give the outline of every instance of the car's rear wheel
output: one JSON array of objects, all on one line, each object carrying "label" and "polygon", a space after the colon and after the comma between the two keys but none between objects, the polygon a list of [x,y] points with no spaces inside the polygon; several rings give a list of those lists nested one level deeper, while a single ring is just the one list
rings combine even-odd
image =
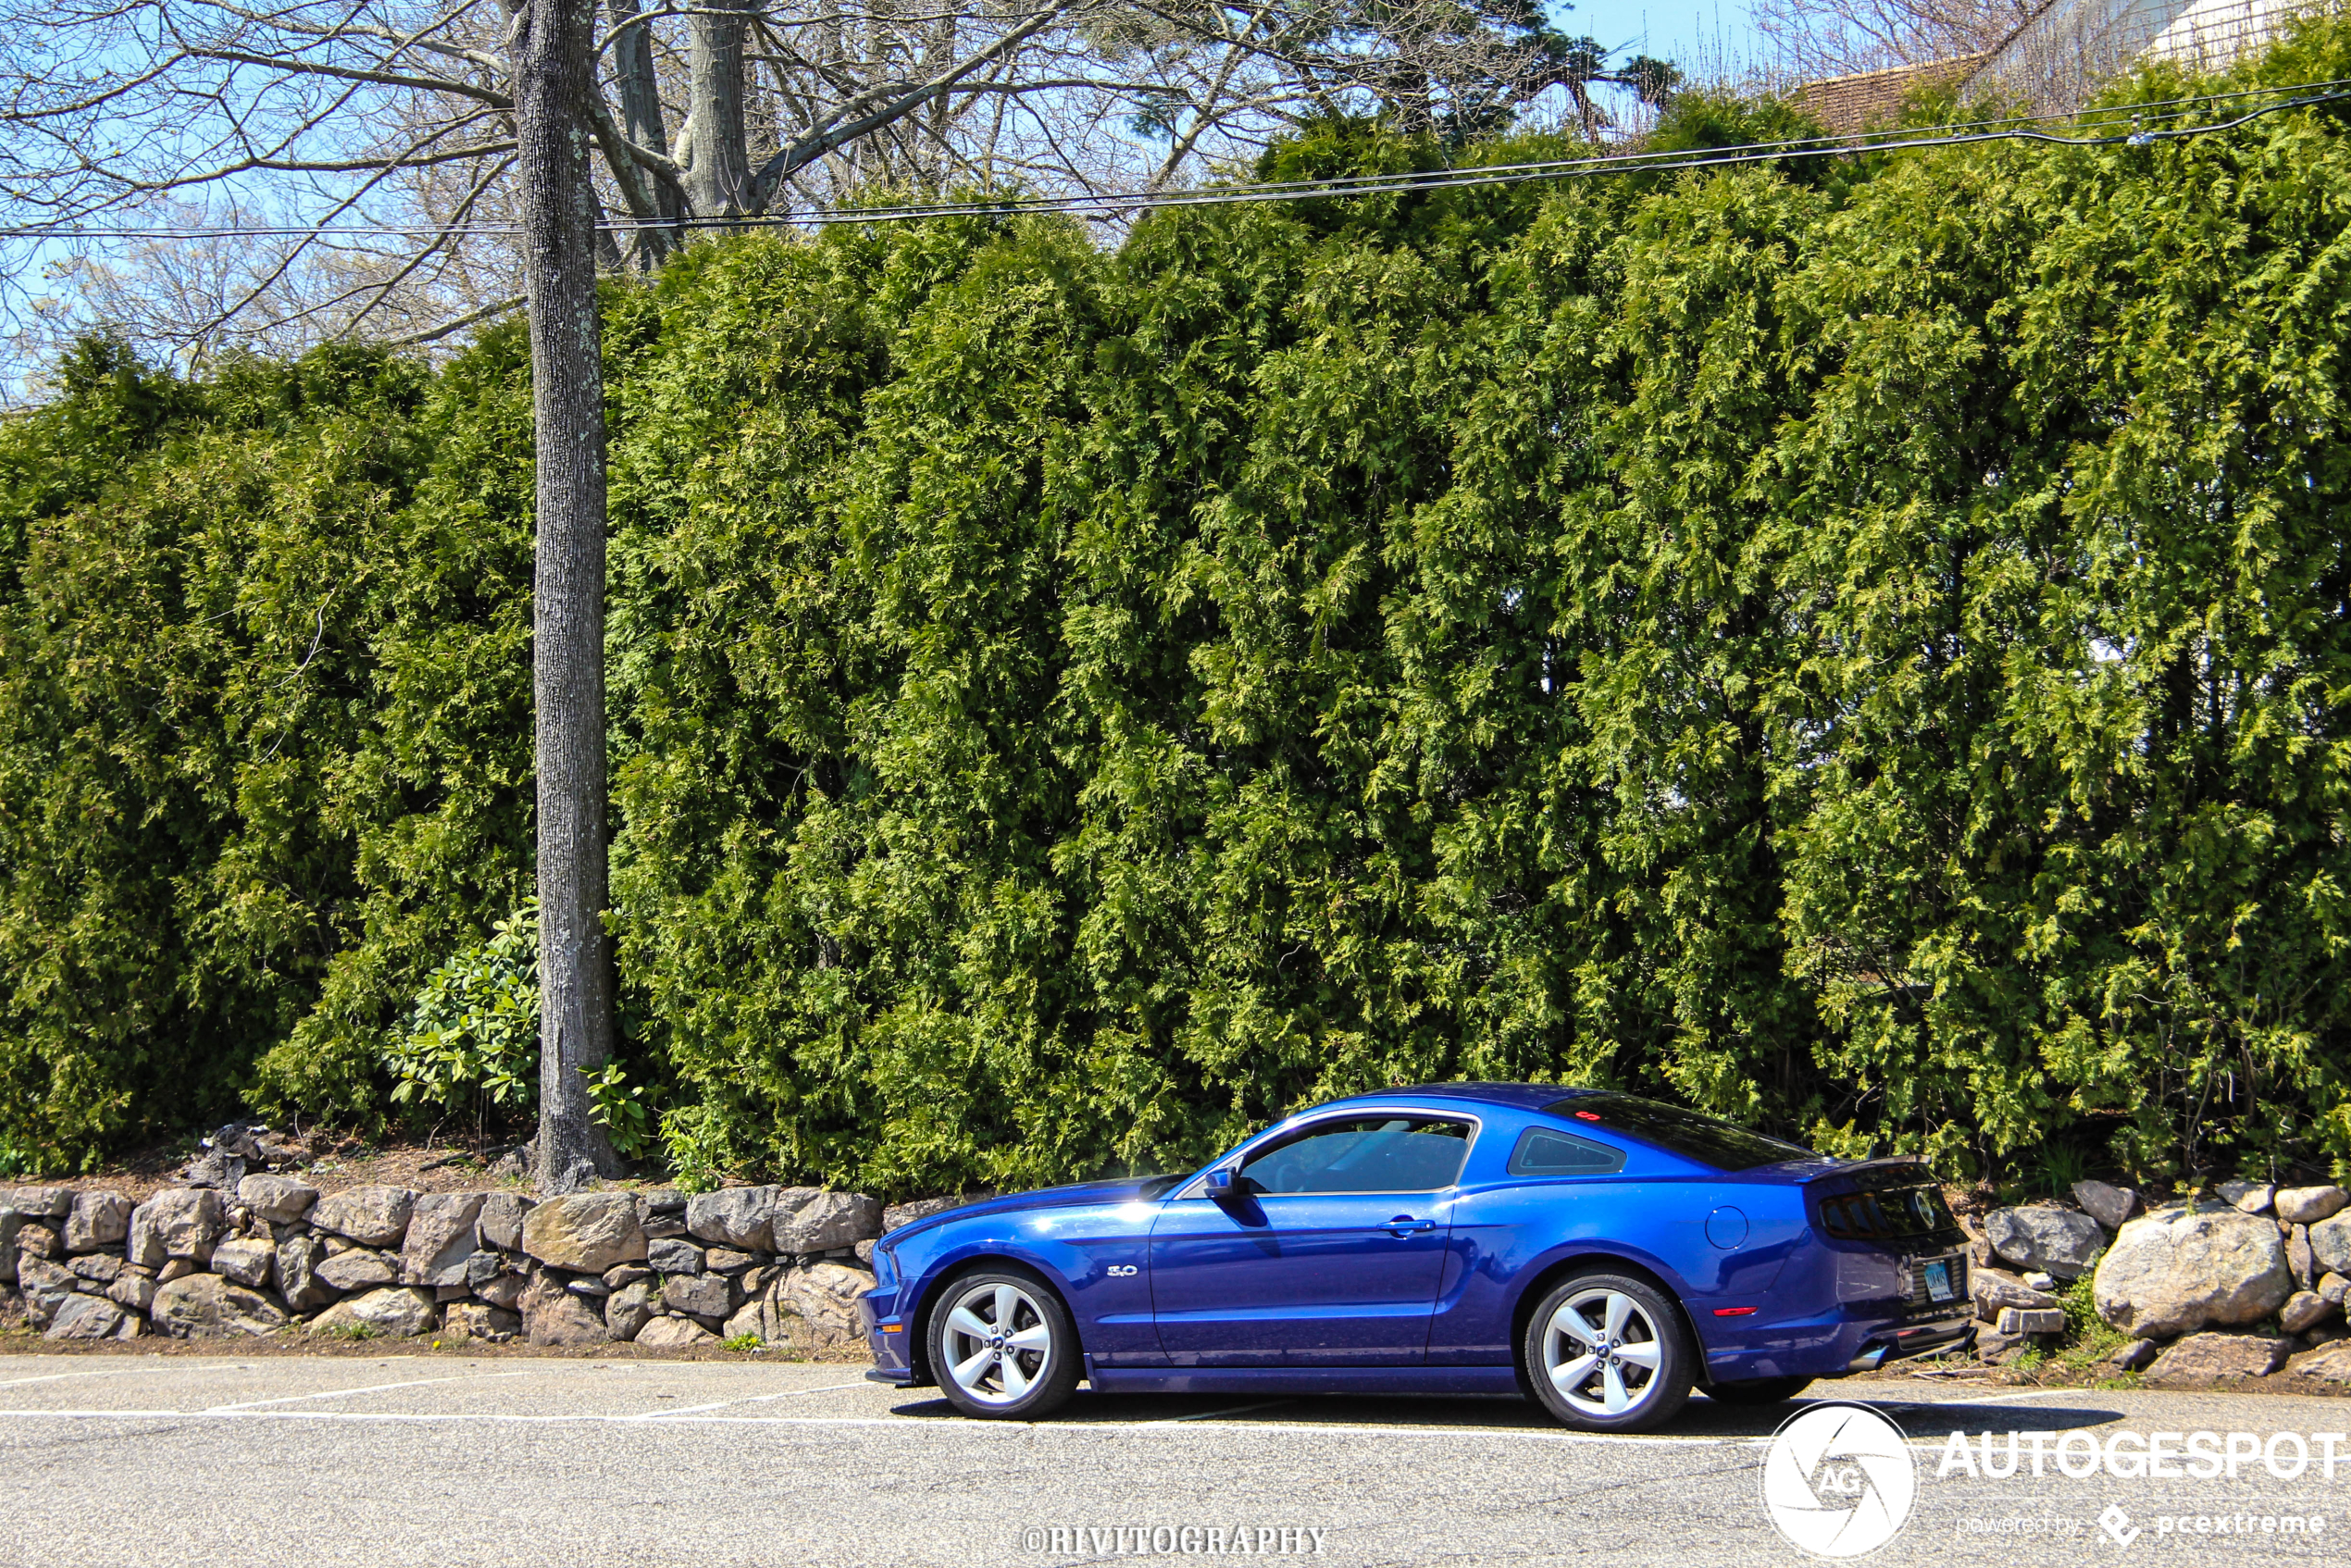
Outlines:
[{"label": "car's rear wheel", "polygon": [[1529,1320],[1523,1350],[1529,1379],[1540,1402],[1562,1424],[1584,1430],[1634,1432],[1653,1430],[1670,1421],[1686,1404],[1693,1381],[1693,1360],[1676,1307],[1657,1287],[1633,1276],[1595,1271],[1568,1276],[1545,1295]]},{"label": "car's rear wheel", "polygon": [[1715,1383],[1707,1387],[1706,1391],[1710,1399],[1717,1402],[1744,1407],[1760,1407],[1777,1404],[1794,1397],[1810,1385],[1813,1379],[1802,1375]]},{"label": "car's rear wheel", "polygon": [[943,1394],[965,1414],[990,1419],[1037,1419],[1067,1402],[1077,1382],[1081,1359],[1075,1329],[1058,1298],[1039,1279],[1024,1272],[1000,1269],[975,1272],[950,1281],[929,1320],[929,1362]]}]

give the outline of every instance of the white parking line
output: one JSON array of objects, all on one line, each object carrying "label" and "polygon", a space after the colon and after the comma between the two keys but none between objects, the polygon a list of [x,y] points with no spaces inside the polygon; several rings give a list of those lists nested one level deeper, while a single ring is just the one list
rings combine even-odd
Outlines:
[{"label": "white parking line", "polygon": [[1191,1415],[1170,1418],[1142,1424],[1152,1425],[1169,1425],[1211,1421],[1257,1411],[1281,1407],[1294,1402],[1290,1400],[1277,1400],[1270,1401]]},{"label": "white parking line", "polygon": [[[0,1381],[0,1388],[72,1379],[148,1375],[168,1369],[153,1365],[56,1374]],[[191,1362],[167,1370],[226,1370],[238,1363]]]},{"label": "white parking line", "polygon": [[741,1404],[763,1402],[810,1394],[865,1388],[865,1381],[787,1390],[674,1410],[647,1412],[627,1418],[639,1421],[665,1421]]},{"label": "white parking line", "polygon": [[214,1415],[256,1409],[275,1405],[345,1397],[400,1388],[463,1382],[482,1381],[532,1375],[532,1372],[508,1372],[491,1374],[479,1374],[389,1383],[328,1390],[297,1396],[287,1396],[259,1400],[207,1407],[198,1414]]}]

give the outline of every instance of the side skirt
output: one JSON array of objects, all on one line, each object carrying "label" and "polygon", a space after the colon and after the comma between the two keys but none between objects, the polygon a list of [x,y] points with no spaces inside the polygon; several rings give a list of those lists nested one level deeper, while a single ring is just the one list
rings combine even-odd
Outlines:
[{"label": "side skirt", "polygon": [[1520,1394],[1513,1367],[1413,1366],[1410,1367],[1149,1368],[1095,1368],[1090,1384],[1097,1392],[1277,1394],[1350,1393],[1426,1394]]}]

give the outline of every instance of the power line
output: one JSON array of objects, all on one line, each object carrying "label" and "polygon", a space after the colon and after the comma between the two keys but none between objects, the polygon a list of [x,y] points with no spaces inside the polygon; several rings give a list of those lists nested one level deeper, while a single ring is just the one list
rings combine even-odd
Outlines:
[{"label": "power line", "polygon": [[[792,209],[750,217],[656,219],[612,218],[598,224],[602,230],[623,235],[644,230],[729,230],[911,221],[940,218],[1044,214],[1122,218],[1162,208],[1352,198],[1621,174],[1661,174],[1763,163],[2018,141],[2070,147],[2149,145],[2232,131],[2275,113],[2351,99],[2351,78],[2282,87],[2190,96],[2070,114],[2021,117],[1846,137],[1784,139],[1680,153],[1623,152],[1510,165],[1124,193],[1086,193],[854,207]],[[433,238],[460,234],[515,235],[518,225],[415,226],[393,225],[101,228],[62,224],[0,228],[0,239],[181,239],[309,237]],[[2216,106],[2277,94],[2299,94],[2256,106],[2232,119],[2204,124],[2176,123]],[[2130,128],[2107,134],[2067,136],[2036,127],[2099,118],[2127,118]]]}]

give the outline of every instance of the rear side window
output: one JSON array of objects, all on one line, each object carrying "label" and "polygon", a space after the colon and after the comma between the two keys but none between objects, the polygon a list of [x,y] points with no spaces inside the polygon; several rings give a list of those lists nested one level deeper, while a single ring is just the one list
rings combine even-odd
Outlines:
[{"label": "rear side window", "polygon": [[1611,1090],[1566,1098],[1545,1107],[1546,1114],[1628,1133],[1679,1155],[1729,1173],[1774,1164],[1814,1157],[1810,1151],[1702,1114]]},{"label": "rear side window", "polygon": [[1536,1176],[1604,1175],[1621,1171],[1625,1159],[1623,1151],[1558,1131],[1532,1126],[1522,1135],[1508,1162],[1507,1170],[1511,1176]]}]

